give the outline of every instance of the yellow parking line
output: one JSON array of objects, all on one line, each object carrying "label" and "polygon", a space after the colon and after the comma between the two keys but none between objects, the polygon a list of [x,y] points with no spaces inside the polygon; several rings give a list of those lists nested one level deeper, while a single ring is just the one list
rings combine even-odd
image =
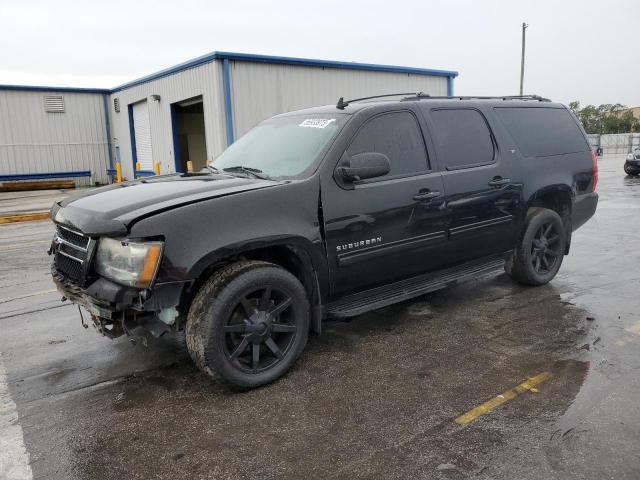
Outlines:
[{"label": "yellow parking line", "polygon": [[481,415],[492,411],[499,406],[513,399],[522,393],[531,390],[535,387],[553,376],[553,374],[549,372],[543,372],[529,379],[512,389],[508,390],[462,415],[456,418],[455,422],[461,425],[465,425],[474,420]]},{"label": "yellow parking line", "polygon": [[31,221],[44,220],[49,219],[49,211],[45,212],[36,212],[23,214],[7,215],[0,215],[0,224],[13,223]]}]

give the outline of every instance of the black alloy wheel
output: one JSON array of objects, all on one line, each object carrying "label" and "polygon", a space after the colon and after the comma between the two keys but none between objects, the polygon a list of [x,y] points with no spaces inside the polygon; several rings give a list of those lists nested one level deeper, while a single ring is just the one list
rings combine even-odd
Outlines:
[{"label": "black alloy wheel", "polygon": [[538,286],[546,284],[554,278],[560,268],[567,249],[568,236],[564,222],[556,211],[542,207],[531,207],[527,215],[523,231],[505,265],[506,272],[515,280],[525,285]]},{"label": "black alloy wheel", "polygon": [[270,286],[253,291],[239,299],[230,317],[223,327],[225,351],[228,360],[241,371],[254,374],[273,367],[286,356],[294,342],[298,328],[295,317],[292,313],[292,299],[284,292],[276,288]]},{"label": "black alloy wheel", "polygon": [[545,222],[538,228],[532,241],[531,254],[531,263],[536,273],[543,275],[553,271],[556,263],[562,254],[559,250],[561,237],[554,227],[554,222]]},{"label": "black alloy wheel", "polygon": [[275,264],[256,260],[242,260],[224,267],[214,273],[201,287],[192,302],[185,328],[188,351],[196,364],[206,375],[239,389],[254,388],[271,382],[283,375],[295,362],[301,354],[307,342],[311,315],[307,293],[301,282],[290,272]]}]

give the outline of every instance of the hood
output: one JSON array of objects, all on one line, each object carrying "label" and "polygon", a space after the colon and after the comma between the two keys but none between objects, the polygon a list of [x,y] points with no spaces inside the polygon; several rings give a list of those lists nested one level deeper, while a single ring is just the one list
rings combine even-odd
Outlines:
[{"label": "hood", "polygon": [[116,184],[73,195],[53,205],[50,216],[57,223],[67,224],[91,236],[104,235],[125,235],[132,223],[139,219],[177,207],[218,197],[271,187],[286,182],[210,174],[172,174]]}]

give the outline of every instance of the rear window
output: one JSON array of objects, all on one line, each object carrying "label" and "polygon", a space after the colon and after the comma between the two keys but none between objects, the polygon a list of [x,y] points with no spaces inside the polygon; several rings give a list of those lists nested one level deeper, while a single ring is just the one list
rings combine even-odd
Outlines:
[{"label": "rear window", "polygon": [[589,150],[589,146],[575,120],[568,110],[562,108],[536,107],[518,108],[496,107],[495,112],[512,137],[523,156],[528,157],[542,157],[587,151]]}]

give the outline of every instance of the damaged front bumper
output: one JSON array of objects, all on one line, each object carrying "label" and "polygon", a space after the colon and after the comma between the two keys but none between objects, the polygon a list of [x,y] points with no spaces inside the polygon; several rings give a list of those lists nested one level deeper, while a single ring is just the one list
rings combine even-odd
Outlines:
[{"label": "damaged front bumper", "polygon": [[122,286],[104,278],[100,277],[85,288],[71,282],[52,267],[52,278],[58,290],[63,296],[63,301],[67,300],[85,309],[91,316],[94,326],[99,333],[110,338],[115,338],[125,334],[132,335],[132,330],[142,328],[151,332],[154,336],[158,337],[170,331],[181,329],[181,320],[178,309],[182,292],[189,282],[174,282],[155,285],[153,289],[139,289]]}]

